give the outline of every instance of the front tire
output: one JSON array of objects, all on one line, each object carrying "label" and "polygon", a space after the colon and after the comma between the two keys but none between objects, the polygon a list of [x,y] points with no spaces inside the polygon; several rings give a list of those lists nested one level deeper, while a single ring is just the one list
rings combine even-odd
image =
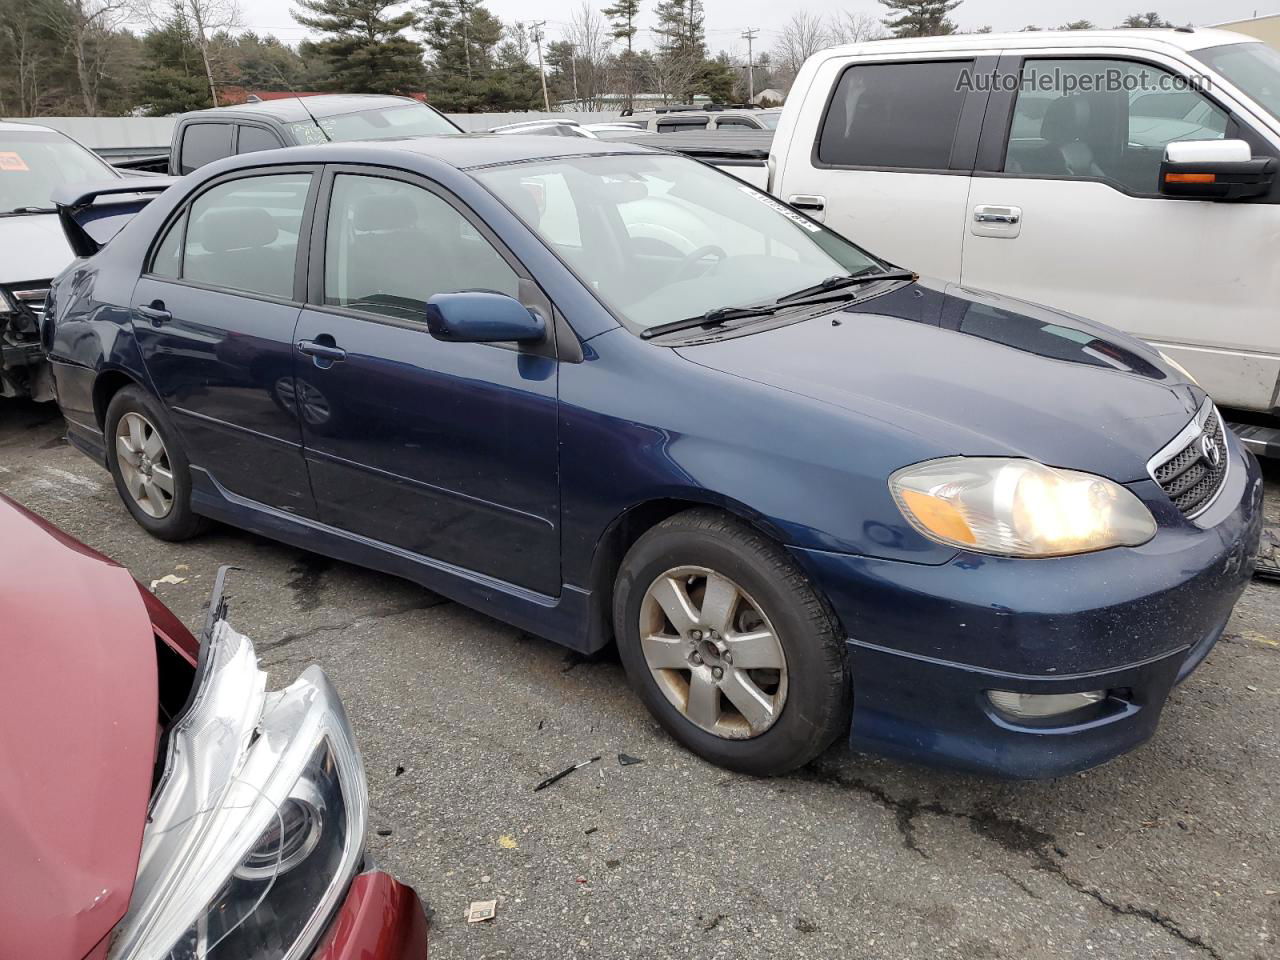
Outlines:
[{"label": "front tire", "polygon": [[190,505],[191,483],[189,464],[178,438],[159,403],[139,386],[122,388],[114,395],[107,409],[104,426],[108,465],[120,497],[140,526],[156,538],[171,541],[190,539],[204,528],[205,520],[193,512]]},{"label": "front tire", "polygon": [[719,766],[754,775],[774,776],[804,765],[819,755],[848,727],[851,696],[842,639],[825,604],[780,546],[735,519],[712,509],[694,509],[669,518],[640,537],[623,560],[614,589],[614,623],[620,654],[632,686],[653,715],[680,743]]}]

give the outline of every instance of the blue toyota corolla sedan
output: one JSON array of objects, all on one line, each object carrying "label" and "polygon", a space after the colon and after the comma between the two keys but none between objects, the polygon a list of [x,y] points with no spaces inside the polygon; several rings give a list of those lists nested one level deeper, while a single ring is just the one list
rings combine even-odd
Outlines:
[{"label": "blue toyota corolla sedan", "polygon": [[644,147],[558,138],[461,137],[297,148],[226,159],[173,184],[105,244],[92,238],[110,198],[64,197],[63,222],[82,257],[56,281],[43,332],[71,442],[110,470],[125,506],[149,533],[175,541],[198,533],[207,517],[407,579],[583,653],[616,641],[634,689],[660,723],[693,752],[734,770],[773,775],[805,764],[846,731],[854,747],[1000,775],[1043,778],[1086,768],[1134,747],[1152,734],[1170,690],[1209,653],[1250,575],[1260,527],[1260,473],[1199,387],[1155,349],[1108,328],[1026,303],[929,282],[881,260],[771,197],[700,163]]}]

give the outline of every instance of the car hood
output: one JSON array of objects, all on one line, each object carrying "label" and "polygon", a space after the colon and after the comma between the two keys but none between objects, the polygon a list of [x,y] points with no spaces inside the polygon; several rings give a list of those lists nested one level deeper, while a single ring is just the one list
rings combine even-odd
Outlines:
[{"label": "car hood", "polygon": [[0,850],[4,851],[0,882],[0,956],[78,960],[99,947],[125,913],[133,889],[152,782],[156,746],[158,697],[155,641],[146,606],[130,573],[7,499],[0,497],[0,540],[10,567],[0,582],[0,632],[5,666],[0,671]]},{"label": "car hood", "polygon": [[687,360],[827,403],[918,436],[921,459],[951,454],[1025,456],[1056,466],[1090,471],[1125,483],[1146,478],[1146,461],[1187,423],[1204,397],[1150,347],[1108,327],[1022,301],[924,280],[817,318],[744,335],[713,338],[677,349]]},{"label": "car hood", "polygon": [[0,249],[4,249],[4,256],[0,260],[0,284],[50,280],[58,274],[74,259],[56,213],[15,216],[0,218]]}]

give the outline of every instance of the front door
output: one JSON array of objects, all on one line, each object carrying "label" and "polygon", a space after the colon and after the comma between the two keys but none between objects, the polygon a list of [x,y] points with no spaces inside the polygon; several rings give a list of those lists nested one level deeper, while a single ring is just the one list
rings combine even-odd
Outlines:
[{"label": "front door", "polygon": [[299,241],[312,184],[319,174],[308,169],[278,169],[274,173],[225,179],[199,194],[170,226],[136,286],[132,300],[133,328],[152,384],[172,416],[190,460],[230,493],[302,516],[314,516],[314,506],[301,449],[301,433],[288,390],[292,380],[294,330],[300,311]]},{"label": "front door", "polygon": [[969,200],[962,281],[967,286],[993,290],[1074,313],[1143,337],[1186,367],[1220,404],[1256,409],[1270,407],[1280,371],[1280,355],[1258,334],[1275,330],[1275,304],[1280,301],[1280,274],[1267,263],[1263,252],[1272,249],[1280,215],[1274,203],[1221,203],[1167,199],[1158,194],[1159,167],[1169,141],[1214,140],[1239,136],[1237,121],[1207,95],[1178,85],[1169,69],[1136,59],[1027,58],[1001,151],[998,171],[975,174]]},{"label": "front door", "polygon": [[501,344],[444,343],[431,337],[425,323],[425,300],[437,293],[481,288],[518,296],[529,282],[453,199],[422,182],[354,170],[327,177],[327,216],[313,232],[311,295],[298,323],[295,390],[312,484],[321,521],[419,555],[552,596],[560,593],[556,359]]}]

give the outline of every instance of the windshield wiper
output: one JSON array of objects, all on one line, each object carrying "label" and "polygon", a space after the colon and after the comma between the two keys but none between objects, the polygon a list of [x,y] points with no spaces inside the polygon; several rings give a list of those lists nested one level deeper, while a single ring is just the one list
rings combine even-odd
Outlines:
[{"label": "windshield wiper", "polygon": [[33,206],[22,206],[6,211],[0,212],[0,217],[19,216],[37,214],[55,213],[57,209]]},{"label": "windshield wiper", "polygon": [[917,280],[919,275],[911,271],[900,270],[830,277],[814,285],[780,297],[775,303],[784,304],[804,300],[815,295],[827,293],[853,286],[884,280]]},{"label": "windshield wiper", "polygon": [[768,316],[778,311],[782,307],[775,304],[741,307],[720,307],[711,309],[700,315],[653,326],[642,331],[641,338],[648,339],[674,332],[697,328],[711,328],[720,326],[732,320]]}]

